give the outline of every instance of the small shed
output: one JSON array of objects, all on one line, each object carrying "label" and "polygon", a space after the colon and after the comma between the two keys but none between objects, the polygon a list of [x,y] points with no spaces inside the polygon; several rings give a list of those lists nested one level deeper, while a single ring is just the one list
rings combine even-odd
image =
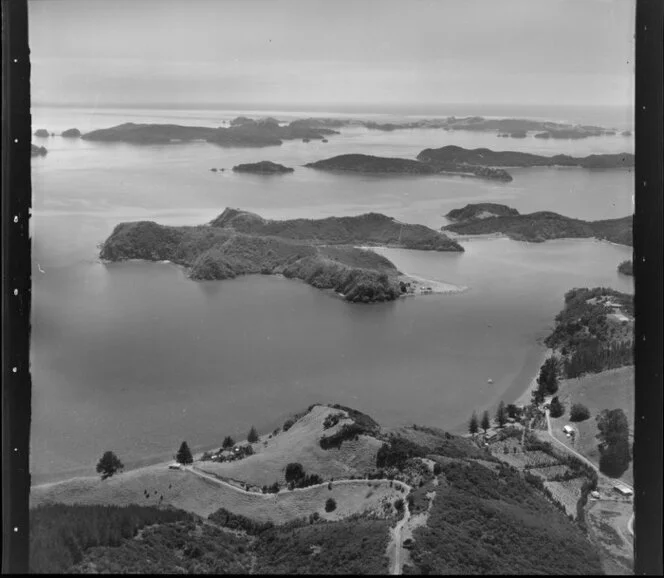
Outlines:
[{"label": "small shed", "polygon": [[567,435],[571,435],[574,433],[574,429],[573,427],[569,425],[565,425],[563,428],[563,432]]},{"label": "small shed", "polygon": [[614,484],[614,489],[619,493],[624,496],[631,496],[634,494],[633,493],[632,489],[622,484]]},{"label": "small shed", "polygon": [[181,468],[181,464],[177,462],[174,462],[168,466],[168,469],[180,470]]}]

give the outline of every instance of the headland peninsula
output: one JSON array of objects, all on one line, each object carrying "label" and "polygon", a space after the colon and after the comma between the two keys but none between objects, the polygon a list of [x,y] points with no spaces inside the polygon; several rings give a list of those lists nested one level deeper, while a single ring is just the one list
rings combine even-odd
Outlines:
[{"label": "headland peninsula", "polygon": [[118,224],[102,246],[99,258],[109,261],[140,259],[155,261],[169,261],[187,267],[191,278],[197,280],[223,280],[246,274],[280,274],[288,278],[298,278],[317,288],[334,290],[348,301],[361,302],[389,301],[427,287],[420,279],[405,279],[391,261],[370,250],[359,249],[356,245],[381,246],[432,251],[463,251],[463,247],[442,233],[421,225],[401,223],[382,214],[372,213],[351,217],[331,217],[323,219],[268,220],[250,212],[227,208],[221,215],[206,225],[170,227],[147,221]]},{"label": "headland peninsula", "polygon": [[575,238],[594,238],[628,246],[633,245],[633,216],[627,216],[622,218],[593,221],[586,221],[572,218],[548,211],[541,211],[528,214],[520,214],[516,209],[503,205],[491,203],[470,204],[461,209],[452,210],[445,216],[453,223],[442,227],[443,231],[460,235],[504,235],[516,241],[541,242],[552,239]]}]

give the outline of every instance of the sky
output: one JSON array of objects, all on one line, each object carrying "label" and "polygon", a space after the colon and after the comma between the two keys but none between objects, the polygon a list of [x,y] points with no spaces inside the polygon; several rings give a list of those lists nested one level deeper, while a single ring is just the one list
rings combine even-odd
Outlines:
[{"label": "sky", "polygon": [[634,85],[634,0],[61,0],[29,0],[29,33],[32,67],[32,100],[34,105],[121,106],[170,106],[239,105],[270,108],[427,105],[448,103],[592,106],[632,106]]}]

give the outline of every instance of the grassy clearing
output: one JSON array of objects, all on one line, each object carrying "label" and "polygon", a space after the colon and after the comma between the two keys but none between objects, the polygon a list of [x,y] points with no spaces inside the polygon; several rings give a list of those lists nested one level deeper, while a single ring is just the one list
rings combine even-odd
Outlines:
[{"label": "grassy clearing", "polygon": [[[153,466],[114,476],[102,482],[99,478],[79,478],[71,481],[32,488],[31,507],[51,503],[102,505],[170,505],[205,517],[222,507],[232,512],[261,521],[270,521],[276,524],[284,523],[317,512],[326,520],[338,520],[359,512],[372,511],[382,511],[385,501],[394,501],[399,494],[396,485],[391,489],[388,482],[371,482],[372,488],[366,480],[343,484],[335,484],[330,491],[327,485],[309,488],[299,491],[285,491],[278,494],[249,494],[231,489],[184,471],[169,470],[164,466]],[[337,509],[330,513],[324,511],[325,500],[330,497],[337,501]],[[367,497],[370,488],[373,492]],[[144,496],[147,489],[149,497]]]},{"label": "grassy clearing", "polygon": [[[552,429],[556,438],[573,448],[598,466],[600,457],[598,448],[596,416],[604,409],[614,409],[619,408],[624,410],[630,425],[630,440],[633,440],[634,408],[634,367],[630,366],[561,382],[559,397],[566,407],[567,411],[561,418],[551,419]],[[566,437],[562,431],[562,427],[569,423],[569,409],[573,403],[580,403],[588,407],[591,415],[590,419],[572,424],[577,431],[576,438],[572,446],[570,439]],[[633,485],[633,471],[632,464],[620,478]]]},{"label": "grassy clearing", "polygon": [[633,539],[627,530],[627,523],[633,512],[632,503],[600,501],[602,502],[590,502],[586,510],[586,520],[589,536],[592,542],[598,547],[603,569],[606,574],[619,575],[633,575]]},{"label": "grassy clearing", "polygon": [[585,481],[585,477],[581,477],[561,482],[556,482],[548,481],[544,482],[545,487],[549,489],[554,499],[559,503],[564,506],[566,513],[576,518],[578,501],[581,496],[581,489]]},{"label": "grassy clearing", "polygon": [[565,465],[553,465],[540,468],[530,468],[530,473],[537,475],[541,477],[545,480],[551,480],[553,477],[565,475],[570,469]]},{"label": "grassy clearing", "polygon": [[311,411],[294,423],[288,431],[279,433],[271,438],[264,436],[259,443],[253,445],[255,454],[238,461],[218,463],[214,462],[201,462],[196,464],[200,469],[221,477],[245,481],[257,486],[270,485],[276,481],[283,482],[286,465],[291,462],[301,463],[306,473],[319,474],[324,480],[345,478],[354,475],[362,475],[375,467],[377,451],[383,443],[371,437],[360,434],[357,440],[344,441],[340,448],[325,450],[320,447],[319,440],[323,435],[328,436],[336,432],[345,424],[351,423],[351,419],[342,419],[334,426],[324,430],[323,423],[328,415],[347,412],[326,406],[315,406]]}]

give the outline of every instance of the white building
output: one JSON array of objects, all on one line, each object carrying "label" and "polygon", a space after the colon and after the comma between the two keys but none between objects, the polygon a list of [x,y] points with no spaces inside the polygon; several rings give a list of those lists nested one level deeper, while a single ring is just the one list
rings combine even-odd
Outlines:
[{"label": "white building", "polygon": [[563,432],[568,436],[573,434],[574,433],[574,429],[573,427],[569,425],[565,425],[563,428]]},{"label": "white building", "polygon": [[614,489],[624,496],[631,496],[634,494],[633,493],[632,489],[622,484],[618,484],[620,483],[614,485]]}]

